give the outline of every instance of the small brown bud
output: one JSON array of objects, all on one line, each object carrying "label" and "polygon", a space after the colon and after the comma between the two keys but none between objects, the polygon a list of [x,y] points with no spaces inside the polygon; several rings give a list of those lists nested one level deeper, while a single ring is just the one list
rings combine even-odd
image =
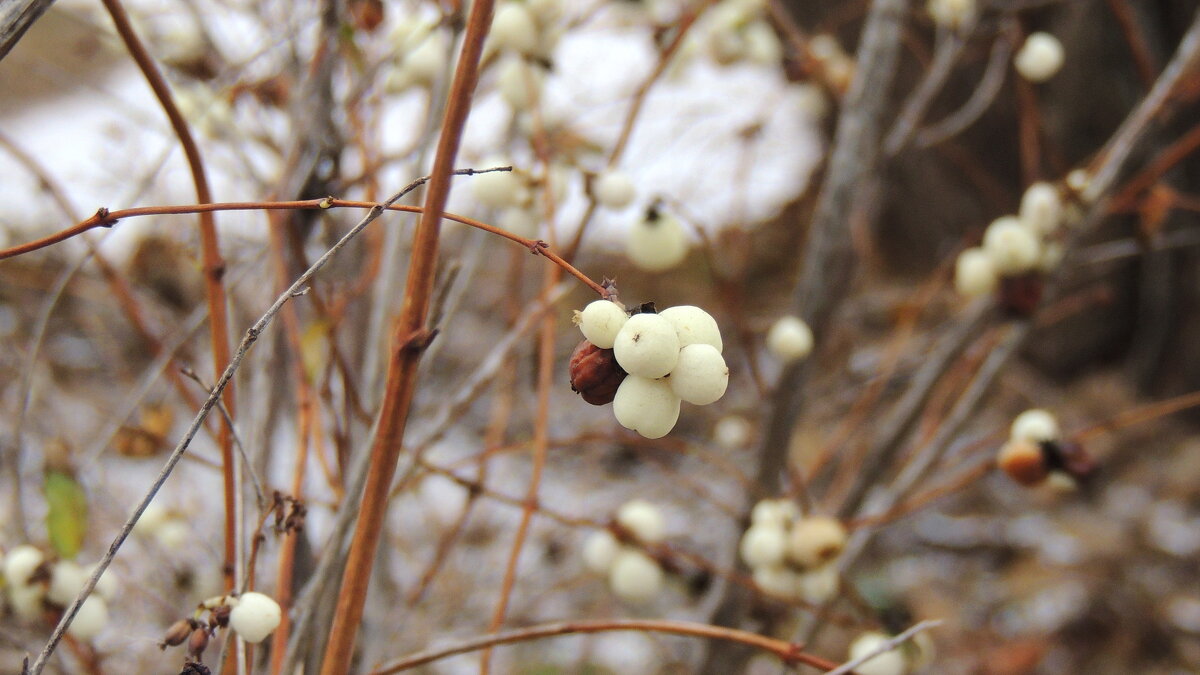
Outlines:
[{"label": "small brown bud", "polygon": [[181,619],[170,626],[165,633],[162,640],[159,644],[160,649],[164,650],[169,646],[173,647],[181,644],[186,641],[194,628],[192,620],[188,619]]},{"label": "small brown bud", "polygon": [[222,605],[211,610],[210,615],[210,626],[214,628],[219,627],[226,627],[229,621],[229,617],[233,607],[226,605]]},{"label": "small brown bud", "polygon": [[199,627],[192,631],[188,641],[188,655],[196,659],[200,660],[204,651],[208,645],[209,641],[209,636],[208,629],[204,627]]},{"label": "small brown bud", "polygon": [[618,365],[613,349],[601,349],[587,340],[582,340],[571,355],[569,368],[572,390],[580,393],[584,400],[593,405],[602,405],[612,402],[618,387],[626,376],[626,372]]},{"label": "small brown bud", "polygon": [[1042,449],[1038,444],[1027,441],[1010,441],[1000,448],[997,460],[998,466],[1013,480],[1025,486],[1036,486],[1046,479],[1049,471]]}]

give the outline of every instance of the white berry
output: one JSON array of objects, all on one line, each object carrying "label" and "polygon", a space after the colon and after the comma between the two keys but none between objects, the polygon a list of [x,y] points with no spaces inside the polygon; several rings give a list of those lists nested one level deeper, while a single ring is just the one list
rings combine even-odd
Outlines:
[{"label": "white berry", "polygon": [[799,574],[797,581],[797,593],[800,599],[812,605],[824,605],[835,598],[840,588],[840,577],[836,564],[827,564],[818,568]]},{"label": "white berry", "polygon": [[1037,32],[1028,36],[1024,43],[1014,58],[1014,65],[1019,74],[1027,80],[1038,83],[1048,80],[1056,74],[1061,68],[1065,59],[1063,46],[1057,38],[1050,34],[1043,32]]},{"label": "white berry", "polygon": [[735,450],[746,446],[751,440],[753,436],[753,428],[750,422],[744,418],[736,415],[729,415],[718,420],[713,430],[713,441],[722,448],[728,450]]},{"label": "white berry", "polygon": [[54,603],[64,606],[69,605],[84,587],[89,576],[88,572],[78,564],[71,561],[60,561],[53,566],[51,573],[51,579],[47,594],[47,599]]},{"label": "white berry", "polygon": [[645,218],[639,220],[631,229],[626,244],[626,253],[632,263],[640,269],[650,272],[660,272],[673,268],[683,261],[687,254],[689,245],[681,224],[674,216],[652,209]]},{"label": "white berry", "polygon": [[279,604],[269,596],[256,592],[248,592],[240,595],[230,613],[229,624],[246,642],[257,643],[266,638],[280,623],[282,614]]},{"label": "white berry", "polygon": [[976,8],[976,0],[928,0],[927,9],[935,24],[949,29],[956,30],[965,26],[974,19]]},{"label": "white berry", "polygon": [[503,229],[515,235],[527,238],[536,238],[541,224],[541,217],[536,209],[516,206],[503,209],[497,220],[497,225]]},{"label": "white berry", "polygon": [[1041,252],[1040,243],[1035,233],[1021,224],[1020,220],[1012,216],[1006,216],[993,221],[984,233],[983,248],[991,259],[997,271],[1003,275],[1024,273],[1034,268],[1039,260]]},{"label": "white berry", "polygon": [[1028,187],[1022,197],[1019,213],[1021,221],[1036,232],[1043,234],[1047,234],[1054,231],[1062,220],[1062,200],[1057,189],[1052,184],[1045,182],[1037,182]]},{"label": "white berry", "polygon": [[962,251],[956,260],[954,282],[957,293],[965,297],[971,298],[990,294],[996,289],[998,282],[998,276],[995,265],[990,255],[981,248],[975,247]]},{"label": "white berry", "polygon": [[[855,672],[859,675],[905,675],[908,671],[908,663],[903,654],[897,649],[893,649],[872,658],[860,665],[855,667]],[[849,656],[851,660],[857,659],[883,648],[890,638],[882,633],[874,632],[868,632],[859,636],[850,647]]]},{"label": "white berry", "polygon": [[585,338],[594,345],[602,349],[612,349],[618,334],[629,319],[624,309],[612,301],[606,300],[597,300],[588,304],[579,315],[579,327]]},{"label": "white berry", "polygon": [[692,344],[684,347],[679,351],[678,361],[669,378],[671,389],[682,400],[698,405],[708,405],[721,398],[726,390],[729,378],[729,370],[720,352],[709,344]]},{"label": "white berry", "polygon": [[659,508],[650,502],[640,499],[634,499],[622,505],[616,514],[616,522],[642,543],[653,544],[661,542],[665,536],[665,521]]},{"label": "white berry", "polygon": [[835,558],[844,548],[847,537],[846,530],[838,520],[825,516],[810,516],[796,520],[789,534],[788,555],[791,561],[804,568],[812,569],[822,565]]},{"label": "white berry", "polygon": [[14,614],[23,622],[32,623],[41,619],[44,611],[43,601],[45,593],[44,587],[38,583],[31,585],[10,585],[7,589],[8,603]]},{"label": "white berry", "polygon": [[620,366],[628,373],[651,379],[664,377],[674,369],[678,360],[680,345],[674,325],[660,315],[644,313],[632,316],[622,326],[614,339],[613,346],[615,357]]},{"label": "white berry", "polygon": [[501,50],[508,50],[524,54],[533,54],[537,52],[539,40],[538,29],[533,16],[529,10],[523,3],[513,2],[505,2],[495,12],[488,37],[492,47]]},{"label": "white berry", "polygon": [[662,570],[656,561],[641,551],[634,549],[626,548],[621,550],[614,561],[610,571],[609,581],[612,591],[624,601],[635,604],[645,603],[657,596],[661,589],[664,575]]},{"label": "white berry", "polygon": [[1060,429],[1057,421],[1053,414],[1043,409],[1032,409],[1019,414],[1012,423],[1010,436],[1012,440],[1037,442],[1057,440],[1060,436]]},{"label": "white berry", "polygon": [[723,352],[723,343],[717,322],[709,313],[698,307],[689,305],[680,305],[665,309],[658,314],[672,323],[675,328],[681,347],[693,344],[707,344],[713,346],[719,352]]},{"label": "white berry", "polygon": [[636,195],[636,187],[627,174],[614,170],[608,170],[596,176],[591,185],[593,195],[601,206],[609,209],[618,210],[623,209],[633,202]]},{"label": "white berry", "polygon": [[519,56],[507,57],[500,66],[497,82],[497,88],[503,98],[514,110],[523,111],[530,109],[537,103],[544,85],[546,75],[544,69],[531,63]]},{"label": "white berry", "polygon": [[95,638],[108,623],[109,619],[107,604],[104,599],[98,596],[91,595],[83,602],[68,629],[68,633],[78,640],[89,642]]},{"label": "white berry", "polygon": [[610,531],[602,530],[590,534],[583,544],[582,556],[585,567],[590,571],[597,574],[607,574],[621,549],[621,545]]},{"label": "white berry", "polygon": [[[493,208],[502,208],[522,205],[529,197],[528,189],[523,180],[513,171],[492,171],[473,176],[470,183],[473,196],[485,206]],[[482,165],[487,167],[506,166],[510,163],[500,158],[493,157],[484,161]]]},{"label": "white berry", "polygon": [[182,520],[178,519],[170,519],[161,525],[154,533],[154,538],[163,549],[170,550],[175,550],[186,545],[192,535],[191,526]]},{"label": "white berry", "polygon": [[739,550],[742,560],[752,568],[764,566],[778,566],[783,564],[786,552],[787,540],[786,532],[782,527],[773,525],[753,525],[744,534],[739,546]]},{"label": "white berry", "polygon": [[166,522],[173,518],[167,509],[156,504],[151,503],[144,510],[136,522],[133,531],[136,534],[143,536],[150,537]]},{"label": "white berry", "polygon": [[669,384],[661,380],[653,380],[630,374],[620,384],[613,400],[613,412],[618,422],[624,427],[635,431],[644,437],[654,439],[663,437],[673,428],[678,419],[680,404],[680,400],[672,391]]},{"label": "white berry", "polygon": [[781,527],[790,527],[791,523],[800,517],[801,513],[795,503],[787,499],[769,499],[759,501],[751,511],[751,521],[753,526],[764,525],[769,525]]},{"label": "white berry", "polygon": [[11,550],[4,559],[4,577],[9,586],[26,586],[30,578],[44,560],[44,554],[38,549],[29,545],[20,545]]},{"label": "white berry", "polygon": [[800,318],[793,316],[784,316],[777,320],[768,331],[766,338],[766,347],[773,356],[784,363],[790,363],[807,357],[812,351],[814,344],[813,333],[807,324]]},{"label": "white berry", "polygon": [[793,599],[796,595],[798,580],[798,574],[793,570],[785,566],[761,566],[753,569],[753,579],[757,587],[765,593],[784,599]]}]

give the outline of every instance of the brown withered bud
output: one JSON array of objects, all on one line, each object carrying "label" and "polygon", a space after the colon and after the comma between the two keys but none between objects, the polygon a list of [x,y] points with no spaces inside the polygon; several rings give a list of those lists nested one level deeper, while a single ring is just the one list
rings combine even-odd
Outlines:
[{"label": "brown withered bud", "polygon": [[209,668],[201,663],[189,661],[184,666],[179,675],[211,675],[211,672]]},{"label": "brown withered bud", "polygon": [[221,605],[211,610],[210,615],[209,625],[214,628],[219,627],[223,628],[227,626],[229,621],[229,617],[233,607],[226,605]]},{"label": "brown withered bud", "polygon": [[196,659],[197,661],[201,660],[203,652],[207,648],[209,641],[209,636],[208,629],[204,627],[200,627],[193,630],[188,640],[188,644],[187,648],[189,656]]},{"label": "brown withered bud", "polygon": [[195,626],[191,619],[181,619],[170,626],[164,634],[162,641],[159,644],[160,649],[165,650],[168,646],[173,647],[181,644],[188,639]]},{"label": "brown withered bud", "polygon": [[371,33],[384,21],[384,6],[382,0],[352,0],[347,5],[353,25],[357,28]]},{"label": "brown withered bud", "polygon": [[1077,480],[1084,480],[1090,477],[1099,467],[1098,462],[1082,445],[1069,441],[1045,441],[1041,445],[1043,451],[1051,468],[1062,470]]},{"label": "brown withered bud", "polygon": [[1009,441],[1000,449],[997,461],[999,468],[1015,481],[1026,486],[1036,486],[1045,480],[1050,470],[1041,446],[1035,443],[1027,441]]},{"label": "brown withered bud", "polygon": [[570,382],[573,391],[578,392],[587,403],[594,405],[604,405],[612,402],[619,386],[627,374],[618,364],[612,349],[601,349],[588,341],[583,339],[574,350],[569,363]]}]

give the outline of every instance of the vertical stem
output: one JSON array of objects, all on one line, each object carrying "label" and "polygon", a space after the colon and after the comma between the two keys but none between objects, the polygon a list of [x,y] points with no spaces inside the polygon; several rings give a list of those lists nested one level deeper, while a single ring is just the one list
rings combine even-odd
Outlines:
[{"label": "vertical stem", "polygon": [[409,409],[415,390],[418,362],[430,337],[425,325],[433,288],[441,220],[449,192],[452,168],[456,156],[478,78],[478,68],[484,40],[491,23],[494,0],[477,0],[472,4],[464,40],[446,108],[423,213],[414,232],[413,255],[406,283],[405,297],[392,331],[386,387],[357,525],[351,544],[321,673],[325,675],[343,675],[349,671],[357,632],[362,616],[369,580],[385,517],[389,490],[399,457]]}]

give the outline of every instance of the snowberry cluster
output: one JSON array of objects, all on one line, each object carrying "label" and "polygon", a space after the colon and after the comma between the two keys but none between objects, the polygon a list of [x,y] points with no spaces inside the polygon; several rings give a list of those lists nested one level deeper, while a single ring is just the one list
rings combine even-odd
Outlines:
[{"label": "snowberry cluster", "polygon": [[775,321],[769,330],[766,337],[766,346],[769,353],[781,362],[786,364],[806,358],[812,351],[814,344],[814,337],[809,325],[797,316],[784,316]]},{"label": "snowberry cluster", "polygon": [[[548,186],[555,203],[562,203],[566,197],[570,179],[570,170],[560,165],[552,165],[542,175],[534,176],[517,167],[510,171],[493,171],[474,176],[471,184],[472,196],[484,206],[500,210],[496,222],[500,227],[519,236],[536,239],[542,218],[543,208],[540,198],[544,196],[543,186]],[[492,156],[480,161],[480,166],[493,167],[511,165],[511,161],[504,157]]]},{"label": "snowberry cluster", "polygon": [[[1044,181],[1032,184],[1025,192],[1017,215],[1007,215],[993,221],[985,231],[981,246],[965,250],[957,258],[955,272],[955,287],[960,294],[967,297],[975,297],[991,293],[1005,286],[1005,281],[1010,286],[1052,270],[1061,261],[1063,253],[1061,244],[1049,238],[1063,223],[1066,212],[1062,196],[1057,187]],[[1010,303],[1016,309],[1032,309],[1023,307],[1022,303]],[[1038,298],[1034,298],[1031,304],[1035,305]]]},{"label": "snowberry cluster", "polygon": [[260,592],[246,592],[236,596],[230,595],[215,596],[200,603],[193,616],[177,621],[168,628],[159,644],[161,649],[187,644],[188,657],[200,661],[205,650],[217,630],[228,627],[246,642],[255,644],[261,642],[274,631],[281,621],[282,615],[281,608],[273,598]]},{"label": "snowberry cluster", "polygon": [[[854,672],[860,675],[906,675],[924,668],[932,659],[932,643],[924,633],[918,633],[912,641],[882,652],[854,668]],[[849,648],[848,660],[856,660],[885,648],[892,637],[878,631],[869,631],[858,636]]]},{"label": "snowberry cluster", "polygon": [[997,457],[997,465],[1013,480],[1025,486],[1035,486],[1045,483],[1049,479],[1054,479],[1057,484],[1073,486],[1076,482],[1090,476],[1096,468],[1095,460],[1079,445],[1062,439],[1059,425],[1052,413],[1041,409],[1030,409],[1018,415],[1012,423],[1009,440],[1001,447]]},{"label": "snowberry cluster", "polygon": [[[47,611],[61,611],[72,603],[84,587],[94,570],[69,560],[50,561],[40,549],[30,545],[23,545],[14,548],[3,557],[3,573],[7,601],[14,614],[24,622],[33,623],[45,619]],[[112,576],[106,573],[99,580],[92,593],[82,604],[69,629],[71,636],[83,641],[92,641],[108,623],[108,603],[116,594],[116,585]]]},{"label": "snowberry cluster", "polygon": [[716,64],[725,65],[746,62],[763,65],[774,65],[780,62],[783,52],[780,40],[764,15],[765,2],[761,0],[721,0],[706,13],[703,22],[697,29],[704,49]]},{"label": "snowberry cluster", "polygon": [[927,0],[927,10],[936,25],[952,30],[959,30],[969,25],[974,21],[977,9],[975,0]]},{"label": "snowberry cluster", "polygon": [[655,598],[661,590],[665,574],[659,562],[644,551],[644,547],[661,543],[665,536],[665,521],[657,506],[641,499],[634,499],[623,505],[616,513],[613,528],[599,531],[590,535],[584,544],[582,554],[585,567],[593,573],[606,576],[611,589],[621,600],[633,604],[643,604]]},{"label": "snowberry cluster", "polygon": [[729,371],[721,354],[723,346],[719,329],[713,317],[698,307],[685,305],[668,308],[659,313],[645,312],[629,315],[621,305],[611,300],[599,300],[591,303],[574,317],[585,338],[576,349],[571,361],[571,386],[591,404],[600,405],[611,401],[617,422],[651,440],[665,436],[677,423],[681,401],[706,406],[722,397],[728,385]]},{"label": "snowberry cluster", "polygon": [[1047,81],[1060,71],[1065,59],[1063,44],[1054,36],[1044,32],[1036,32],[1028,36],[1014,57],[1013,64],[1018,73],[1029,82],[1039,83]]},{"label": "snowberry cluster", "polygon": [[165,550],[174,550],[184,545],[192,535],[192,528],[182,514],[162,507],[152,503],[143,512],[134,527],[134,534],[154,541]]},{"label": "snowberry cluster", "polygon": [[416,87],[430,87],[445,69],[450,48],[450,36],[446,29],[439,27],[434,20],[422,17],[411,17],[397,23],[389,35],[389,42],[394,50],[394,64],[385,81],[385,88],[389,93],[397,94]]},{"label": "snowberry cluster", "polygon": [[689,250],[689,241],[681,223],[676,217],[662,210],[661,205],[656,203],[648,207],[642,216],[631,226],[626,239],[626,255],[635,266],[647,272],[661,272],[678,266],[686,257]]},{"label": "snowberry cluster", "polygon": [[785,499],[759,501],[752,510],[750,527],[741,538],[739,551],[743,561],[751,568],[756,585],[765,593],[787,600],[798,600],[813,604],[823,604],[834,597],[839,587],[839,577],[835,562],[846,544],[847,532],[840,522],[830,517],[814,515],[804,516],[792,501]]}]

